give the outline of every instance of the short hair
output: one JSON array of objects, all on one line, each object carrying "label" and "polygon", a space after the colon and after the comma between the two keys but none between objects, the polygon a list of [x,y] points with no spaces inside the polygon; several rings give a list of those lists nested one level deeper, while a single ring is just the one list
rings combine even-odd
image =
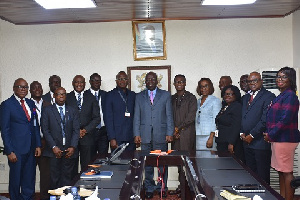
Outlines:
[{"label": "short hair", "polygon": [[232,84],[232,80],[230,76],[221,76],[220,80],[222,78],[228,78],[230,83]]},{"label": "short hair", "polygon": [[101,79],[101,77],[98,73],[94,73],[90,76],[90,80],[91,80],[95,77],[100,77]]},{"label": "short hair", "polygon": [[119,71],[117,75],[116,74],[116,79],[118,79],[119,75],[122,73],[126,74],[127,77],[127,73],[124,71]]},{"label": "short hair", "polygon": [[224,98],[226,90],[229,89],[231,89],[233,92],[236,98],[236,102],[237,100],[240,104],[241,102],[241,95],[240,91],[238,87],[234,85],[227,85],[229,86],[225,86],[221,92],[221,96]]},{"label": "short hair", "polygon": [[61,82],[61,78],[57,75],[53,75],[49,77],[49,84],[54,80],[52,79],[56,78],[60,80]]},{"label": "short hair", "polygon": [[155,72],[151,71],[147,73],[145,77],[145,82],[146,80],[146,79],[149,74],[153,74],[157,80],[157,74]]},{"label": "short hair", "polygon": [[200,85],[202,81],[206,81],[208,82],[209,90],[209,95],[212,95],[214,92],[214,87],[212,81],[208,78],[202,78],[198,81],[198,85],[196,91],[198,94],[199,95],[201,95],[201,91],[199,85]]},{"label": "short hair", "polygon": [[295,92],[295,94],[297,89],[296,80],[296,72],[294,68],[291,68],[287,66],[282,68],[277,72],[277,77],[280,71],[281,72],[285,74],[288,78],[290,82],[291,88],[291,90]]},{"label": "short hair", "polygon": [[40,82],[37,81],[33,81],[30,85],[30,89],[32,89],[34,84],[38,84],[42,86]]},{"label": "short hair", "polygon": [[177,74],[174,78],[174,83],[175,81],[175,79],[179,77],[183,78],[186,83],[186,79],[185,76],[181,74]]},{"label": "short hair", "polygon": [[241,76],[240,79],[243,78],[248,78],[249,76],[249,74],[245,74]]}]

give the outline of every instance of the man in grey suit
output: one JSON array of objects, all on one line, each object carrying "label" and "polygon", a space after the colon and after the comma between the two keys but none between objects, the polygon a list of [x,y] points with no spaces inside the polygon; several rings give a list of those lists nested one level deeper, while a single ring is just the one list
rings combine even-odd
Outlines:
[{"label": "man in grey suit", "polygon": [[[149,72],[146,76],[145,81],[147,89],[141,92],[136,95],[134,115],[133,129],[134,135],[134,140],[137,146],[141,145],[141,150],[145,151],[158,150],[167,151],[168,147],[168,142],[171,142],[173,140],[174,126],[172,108],[171,100],[171,96],[169,92],[157,88],[158,81],[157,76],[154,72]],[[153,167],[149,166],[145,166],[145,178],[146,198],[149,199],[153,197],[153,193],[155,190],[162,191],[162,196],[165,197],[167,196],[167,178],[168,172],[167,167],[159,167],[159,171],[158,175],[162,178],[163,184],[161,182],[156,186],[153,179],[154,171]]]},{"label": "man in grey suit", "polygon": [[77,148],[79,136],[79,115],[77,110],[69,106],[65,106],[66,96],[66,90],[61,87],[55,90],[54,96],[55,100],[55,104],[43,108],[42,116],[41,121],[43,134],[46,141],[46,145],[42,155],[50,157],[50,166],[51,188],[54,189],[71,184],[72,176],[72,172],[75,165],[75,161],[78,156],[78,148]]}]

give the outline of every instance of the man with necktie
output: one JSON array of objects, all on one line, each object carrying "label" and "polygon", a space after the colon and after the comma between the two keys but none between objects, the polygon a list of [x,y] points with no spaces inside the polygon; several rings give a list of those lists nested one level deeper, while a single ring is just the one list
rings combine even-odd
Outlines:
[{"label": "man with necktie", "polygon": [[50,75],[49,81],[49,85],[50,91],[44,95],[42,97],[44,101],[49,103],[53,104],[55,103],[55,99],[53,95],[56,89],[60,87],[61,87],[61,79],[60,77],[56,75],[52,75],[51,77]]},{"label": "man with necktie", "polygon": [[1,104],[1,134],[4,146],[4,153],[8,158],[8,163],[10,168],[9,175],[9,193],[11,199],[33,199],[35,192],[36,157],[40,156],[41,152],[40,130],[36,118],[36,109],[33,101],[24,97],[28,94],[28,83],[22,78],[15,80],[13,87],[14,95],[13,95]]},{"label": "man with necktie", "polygon": [[[134,140],[137,146],[141,145],[141,150],[148,152],[154,150],[158,150],[167,151],[168,147],[168,143],[173,140],[174,127],[171,97],[170,93],[166,91],[162,90],[157,87],[158,82],[156,73],[152,72],[148,72],[145,78],[145,81],[147,89],[141,92],[136,95],[134,115],[134,122],[133,126],[134,136],[135,136]],[[156,186],[153,179],[154,171],[153,167],[149,166],[145,166],[145,180],[144,182],[146,190],[146,198],[149,199],[153,198],[153,193],[156,189],[161,195],[159,196],[166,197],[167,195],[167,179],[168,171],[167,166],[159,167],[159,172],[158,174],[161,178],[161,182]]]},{"label": "man with necktie", "polygon": [[106,127],[104,122],[105,108],[105,101],[107,92],[103,90],[100,89],[101,83],[101,76],[97,73],[93,73],[90,77],[89,83],[90,83],[91,88],[85,92],[90,93],[95,96],[96,99],[99,104],[100,112],[100,117],[101,121],[97,126],[95,132],[95,148],[96,152],[103,155],[107,155],[108,151],[109,145]]},{"label": "man with necktie", "polygon": [[[41,149],[42,153],[40,157],[36,159],[40,172],[40,196],[41,200],[45,200],[50,198],[48,191],[50,188],[50,175],[49,158],[43,155],[43,150],[45,147],[45,140],[43,136],[42,131],[40,131],[42,148]],[[38,81],[34,81],[30,84],[30,88],[31,100],[34,101],[36,108],[36,118],[38,122],[39,126],[41,124],[40,123],[42,108],[45,106],[51,105],[52,104],[42,99],[43,91],[42,85]]]},{"label": "man with necktie", "polygon": [[[99,104],[96,100],[95,96],[93,96],[90,92],[84,91],[85,87],[85,78],[81,75],[76,75],[73,79],[72,83],[74,90],[67,95],[66,105],[73,107],[79,111],[80,133],[79,145],[80,159],[81,170],[85,169],[95,155],[95,137],[94,135],[96,127],[100,124],[100,117]],[[79,171],[74,171],[75,176]]]},{"label": "man with necktie", "polygon": [[107,126],[108,137],[112,151],[120,145],[124,143],[129,143],[129,145],[126,149],[127,151],[131,151],[135,150],[135,146],[133,134],[133,123],[134,111],[135,97],[135,93],[127,88],[128,84],[128,76],[124,71],[120,71],[116,76],[116,88],[107,93],[105,107],[106,111],[105,118],[106,128]]},{"label": "man with necktie", "polygon": [[271,102],[275,97],[275,95],[263,87],[263,80],[261,79],[261,75],[257,72],[253,72],[248,76],[247,82],[251,92],[244,95],[242,99],[242,118],[241,131],[240,135],[243,141],[244,151],[246,163],[247,166],[267,183],[270,184],[270,171],[271,153],[271,149],[270,144],[265,141],[264,140],[263,134],[266,128],[266,114],[269,106]]},{"label": "man with necktie", "polygon": [[78,157],[78,148],[77,148],[79,137],[79,116],[78,111],[70,106],[65,106],[66,96],[66,90],[61,87],[54,92],[55,104],[48,106],[43,109],[41,121],[42,125],[42,131],[46,140],[46,146],[44,150],[43,155],[50,158],[50,165],[51,189],[54,189],[71,184],[72,177],[72,173],[75,166],[76,160]]}]

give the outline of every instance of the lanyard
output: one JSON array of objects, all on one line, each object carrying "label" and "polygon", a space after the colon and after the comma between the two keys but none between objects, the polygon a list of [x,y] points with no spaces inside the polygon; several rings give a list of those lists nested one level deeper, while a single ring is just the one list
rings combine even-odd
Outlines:
[{"label": "lanyard", "polygon": [[118,92],[121,98],[125,104],[126,109],[126,113],[128,113],[127,102],[127,101],[123,96],[119,90],[118,91]]}]

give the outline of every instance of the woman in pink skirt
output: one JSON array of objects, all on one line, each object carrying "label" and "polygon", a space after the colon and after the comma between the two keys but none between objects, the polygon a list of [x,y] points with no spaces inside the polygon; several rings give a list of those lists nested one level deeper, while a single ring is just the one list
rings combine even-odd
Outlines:
[{"label": "woman in pink skirt", "polygon": [[281,68],[277,74],[276,81],[278,87],[281,93],[273,100],[269,108],[267,115],[267,122],[266,126],[267,128],[264,139],[268,142],[272,143],[271,149],[272,149],[271,167],[275,169],[279,174],[280,190],[280,194],[287,200],[293,200],[295,190],[291,188],[290,183],[293,178],[293,165],[295,150],[298,145],[300,141],[300,134],[298,128],[298,117],[299,103],[298,98],[296,94],[296,73],[294,69],[289,67]]}]

